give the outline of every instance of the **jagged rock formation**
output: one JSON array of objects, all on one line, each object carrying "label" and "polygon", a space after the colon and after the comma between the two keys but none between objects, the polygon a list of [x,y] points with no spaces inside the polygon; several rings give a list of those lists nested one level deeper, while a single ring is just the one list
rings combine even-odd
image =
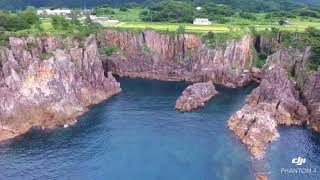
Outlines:
[{"label": "jagged rock formation", "polygon": [[[259,159],[263,157],[267,144],[277,139],[279,135],[276,128],[279,124],[283,125],[302,124],[309,123],[309,116],[315,129],[319,129],[319,116],[318,75],[310,76],[306,71],[310,54],[310,48],[303,50],[283,48],[281,34],[275,37],[266,37],[260,36],[256,39],[246,36],[239,40],[227,41],[224,47],[210,49],[203,43],[200,36],[189,34],[174,36],[166,35],[151,31],[141,33],[107,30],[103,34],[106,43],[100,43],[117,47],[121,50],[119,54],[106,58],[103,64],[115,74],[123,76],[170,81],[179,81],[200,82],[209,81],[229,87],[241,87],[254,80],[262,84],[251,93],[244,108],[231,117],[229,124],[230,129],[234,131],[249,148],[253,155]],[[251,67],[254,56],[254,48],[259,54],[269,55],[267,63],[262,70]]]},{"label": "jagged rock formation", "polygon": [[267,144],[277,139],[279,136],[278,132],[276,128],[278,124],[285,125],[300,125],[308,122],[308,110],[301,101],[300,94],[298,90],[298,86],[295,81],[289,78],[294,74],[294,70],[301,66],[308,57],[309,52],[307,51],[301,55],[297,56],[299,50],[285,50],[283,49],[268,58],[267,63],[264,68],[262,79],[260,86],[253,91],[247,98],[247,102],[243,109],[234,114],[230,119],[228,123],[229,128],[234,131],[237,136],[239,136],[243,143],[247,145],[250,151],[255,158],[260,159],[264,158],[265,151]]},{"label": "jagged rock formation", "polygon": [[109,69],[115,74],[122,76],[146,78],[147,79],[154,79],[170,81],[184,81],[195,82],[212,81],[217,84],[221,84],[228,87],[239,87],[245,85],[252,81],[251,74],[248,70],[254,57],[252,50],[254,43],[254,39],[248,35],[239,40],[233,40],[226,43],[226,47],[211,49],[204,45],[200,36],[189,34],[175,36],[160,34],[153,31],[146,31],[142,33],[126,32],[108,30],[103,33],[108,45],[119,47],[121,50],[121,54],[110,57],[105,61],[108,65]]},{"label": "jagged rock formation", "polygon": [[320,132],[320,72],[318,72],[313,75],[312,74],[306,82],[303,89],[303,97],[308,108],[309,109],[311,126],[313,127],[313,129],[319,132]]},{"label": "jagged rock formation", "polygon": [[[119,83],[114,79],[111,73],[105,73],[104,69],[120,76],[136,77],[169,81],[210,82],[210,84],[195,85],[186,89],[182,97],[177,100],[177,109],[188,111],[202,106],[217,93],[211,82],[230,87],[241,87],[255,79],[261,84],[248,96],[246,105],[231,117],[228,123],[229,128],[234,131],[247,146],[254,157],[259,159],[263,158],[267,144],[280,137],[276,126],[310,123],[315,130],[320,131],[320,73],[310,75],[305,71],[310,54],[308,47],[303,51],[295,49],[283,49],[279,47],[282,40],[276,39],[267,40],[262,37],[256,41],[251,36],[245,36],[240,40],[234,40],[226,42],[225,46],[214,49],[208,48],[199,36],[190,34],[175,36],[162,34],[152,31],[146,31],[141,33],[107,30],[97,39],[91,36],[83,43],[79,40],[68,38],[64,40],[57,38],[10,38],[9,47],[0,49],[0,140],[17,136],[26,132],[34,127],[47,128],[53,128],[74,123],[76,117],[86,111],[88,106],[98,103],[121,91]],[[275,53],[268,57],[267,62],[262,70],[250,67],[254,58],[253,47],[265,54]],[[106,47],[115,46],[120,48],[121,52],[110,57],[105,57],[101,63],[98,47]]]},{"label": "jagged rock formation", "polygon": [[34,127],[39,127],[43,129],[48,129],[75,123],[76,117],[87,111],[88,106],[98,103],[121,91],[119,84],[110,73],[105,78],[104,73],[98,52],[96,38],[92,35],[82,45],[81,41],[73,39],[67,39],[63,41],[57,38],[10,38],[8,47],[0,49],[0,118],[1,122],[0,127],[0,140],[16,137],[28,131]]},{"label": "jagged rock formation", "polygon": [[278,36],[258,36],[256,39],[255,43],[255,47],[257,51],[258,52],[266,56],[270,55],[276,52],[280,49],[281,49],[281,34],[276,35]]},{"label": "jagged rock formation", "polygon": [[187,87],[182,93],[182,97],[181,95],[176,102],[176,106],[174,107],[180,111],[191,111],[198,108],[203,107],[206,105],[204,104],[218,94],[212,82],[210,81],[208,82],[196,83]]}]

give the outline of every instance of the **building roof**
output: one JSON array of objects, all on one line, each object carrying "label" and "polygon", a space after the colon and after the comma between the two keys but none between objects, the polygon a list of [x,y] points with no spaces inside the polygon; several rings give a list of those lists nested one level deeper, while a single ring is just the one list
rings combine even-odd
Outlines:
[{"label": "building roof", "polygon": [[209,19],[205,18],[196,18],[193,20],[198,21],[209,21]]},{"label": "building roof", "polygon": [[52,9],[54,10],[50,9],[39,9],[41,10],[37,10],[37,14],[41,14],[47,12],[45,13],[52,14],[60,14],[64,13],[67,14],[71,13],[71,10],[69,9]]}]

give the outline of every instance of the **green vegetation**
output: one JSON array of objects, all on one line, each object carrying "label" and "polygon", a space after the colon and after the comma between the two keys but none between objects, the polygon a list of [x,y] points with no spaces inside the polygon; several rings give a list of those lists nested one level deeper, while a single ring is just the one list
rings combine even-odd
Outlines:
[{"label": "green vegetation", "polygon": [[[133,3],[120,5],[120,8],[115,8],[110,5],[104,5],[95,8],[94,14],[120,20],[121,23],[113,26],[120,29],[152,29],[162,31],[176,31],[180,25],[185,26],[186,32],[224,32],[244,30],[248,30],[252,27],[255,27],[257,31],[262,31],[267,29],[276,28],[282,31],[296,31],[301,32],[310,27],[320,28],[320,19],[318,15],[320,12],[320,7],[301,4],[286,0],[272,0],[268,1],[258,0],[235,0],[231,1],[211,0],[190,0],[186,1],[172,0],[162,0],[154,2],[149,0],[146,4],[139,1],[139,5]],[[191,24],[195,18],[207,18],[212,21],[212,26],[200,26]]]},{"label": "green vegetation", "polygon": [[[94,23],[89,19],[81,22],[77,19],[82,15],[80,9],[74,9],[71,21],[59,16],[41,19],[37,16],[35,8],[29,8],[23,11],[18,11],[10,12],[0,11],[0,45],[5,44],[10,36],[44,36],[49,35],[54,36],[83,38],[93,33],[97,34],[102,30],[106,28],[111,28],[119,30],[127,30],[139,32],[149,29],[157,31],[164,34],[177,35],[188,33],[196,33],[202,36],[203,41],[208,47],[215,48],[224,47],[225,43],[230,40],[239,39],[246,34],[251,33],[256,36],[261,35],[272,38],[279,35],[281,43],[285,47],[301,48],[311,47],[313,55],[310,67],[313,70],[319,70],[320,62],[320,7],[301,4],[288,0],[234,0],[230,1],[220,0],[190,0],[186,1],[176,0],[150,0],[147,2],[144,0],[135,0],[140,4],[128,3],[124,0],[115,6],[107,5],[102,5],[94,8],[92,15],[104,16],[122,21],[121,23],[104,27],[98,24]],[[213,24],[209,26],[193,25],[192,22],[195,18],[208,18]],[[257,52],[254,65],[260,68],[264,63],[266,58]],[[116,47],[110,46],[102,50],[105,55],[110,56],[120,51]],[[148,48],[144,48],[146,53],[150,53]],[[28,45],[28,49],[32,49],[33,45]]]},{"label": "green vegetation", "polygon": [[143,22],[123,22],[117,25],[113,26],[107,26],[108,28],[127,29],[142,29],[140,30],[148,29],[152,29],[161,31],[165,31],[167,30],[172,31],[176,31],[180,25],[183,25],[188,33],[193,32],[210,32],[208,31],[217,32],[224,32],[241,31],[246,30],[244,31],[249,31],[253,27],[258,31],[263,31],[272,28],[276,28],[282,31],[301,32],[305,31],[306,28],[311,27],[320,29],[320,19],[313,18],[305,19],[300,20],[300,19],[289,20],[290,24],[288,25],[280,25],[278,20],[273,22],[270,24],[264,19],[260,20],[262,15],[258,15],[260,16],[255,16],[259,19],[256,21],[258,22],[239,18],[234,21],[230,21],[225,24],[219,24],[215,23],[210,26],[205,26],[197,25],[182,23],[173,23],[161,22],[157,23]]},{"label": "green vegetation", "polygon": [[[320,2],[317,0],[185,0],[185,1],[195,5],[201,6],[206,3],[210,2],[224,4],[229,6],[234,9],[239,10],[244,10],[252,12],[263,11],[272,11],[280,9],[286,11],[299,7],[308,6],[307,2],[308,3],[316,5],[320,5]],[[82,7],[82,1],[76,0],[48,0],[44,1],[36,0],[0,0],[0,7],[11,10],[18,9],[23,9],[28,6],[43,7],[61,7],[61,6],[73,8],[77,8]],[[86,1],[88,7],[95,7],[100,5],[107,4],[113,7],[132,7],[137,6],[137,3],[142,6],[149,6],[158,2],[162,0],[92,0]]]},{"label": "green vegetation", "polygon": [[238,40],[242,38],[245,34],[244,32],[233,32],[219,33],[215,33],[209,32],[202,36],[202,40],[204,44],[206,44],[207,47],[214,48],[224,48],[226,44],[226,42],[233,40]]},{"label": "green vegetation", "polygon": [[177,29],[177,34],[185,34],[186,30],[186,27],[183,25],[179,25],[179,27]]},{"label": "green vegetation", "polygon": [[36,14],[35,11],[35,9],[28,9],[25,11],[18,12],[14,14],[4,13],[6,12],[0,12],[0,26],[2,31],[16,31],[29,28],[33,25],[39,23],[39,19]]},{"label": "green vegetation", "polygon": [[255,55],[254,59],[252,63],[252,66],[259,68],[262,68],[265,63],[266,63],[267,57],[267,56],[257,52],[254,48],[253,51],[255,52],[253,52]]},{"label": "green vegetation", "polygon": [[46,35],[65,37],[71,37],[84,38],[92,34],[96,34],[104,28],[99,24],[93,23],[89,21],[81,22],[75,18],[71,20],[68,20],[61,16],[55,16],[51,18],[40,20],[36,13],[35,9],[28,9],[25,11],[18,12],[14,14],[6,12],[0,12],[0,45],[4,45],[8,41],[9,37],[13,36],[17,37],[36,36],[48,36]]},{"label": "green vegetation", "polygon": [[269,38],[275,38],[280,37],[280,41],[283,47],[288,48],[295,48],[303,50],[307,47],[311,48],[312,55],[310,65],[309,63],[310,70],[316,71],[320,71],[320,29],[314,28],[315,27],[310,27],[305,30],[306,31],[300,32],[299,32],[282,31],[273,27],[271,31],[261,31],[257,32],[257,35],[260,35]]},{"label": "green vegetation", "polygon": [[120,50],[118,47],[116,47],[111,45],[107,47],[103,49],[102,48],[102,53],[108,57],[109,57],[121,51]]},{"label": "green vegetation", "polygon": [[310,67],[313,71],[314,70],[320,71],[320,30],[318,29],[312,28],[308,28],[305,33],[307,37],[307,41],[308,43],[311,47],[312,53],[313,51],[313,55],[311,58],[311,62]]},{"label": "green vegetation", "polygon": [[33,49],[38,48],[38,44],[36,43],[27,43],[27,47],[25,48],[29,51],[32,51]]},{"label": "green vegetation", "polygon": [[149,8],[148,8],[141,12],[141,19],[142,21],[161,22],[184,23],[191,23],[193,20],[195,16],[195,11],[193,6],[189,3],[184,2],[180,1],[162,1],[158,3],[157,3],[153,6]]},{"label": "green vegetation", "polygon": [[143,51],[146,55],[150,55],[152,52],[152,51],[149,47],[145,46],[143,47]]},{"label": "green vegetation", "polygon": [[126,8],[125,12],[123,8],[122,7],[122,11],[120,8],[113,8],[107,5],[102,6],[96,7],[93,13],[94,15],[101,16],[106,16],[110,18],[111,19],[116,19],[121,21],[132,22],[137,22],[141,21],[140,18],[140,14],[143,9],[138,7],[132,8]]},{"label": "green vegetation", "polygon": [[39,55],[41,56],[37,57],[41,60],[48,60],[52,57],[54,56],[50,53],[43,53]]}]

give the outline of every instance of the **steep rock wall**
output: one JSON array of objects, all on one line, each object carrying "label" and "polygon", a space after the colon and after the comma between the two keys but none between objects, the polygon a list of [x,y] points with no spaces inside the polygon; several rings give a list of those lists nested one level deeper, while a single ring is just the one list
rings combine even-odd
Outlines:
[{"label": "steep rock wall", "polygon": [[76,117],[87,111],[88,106],[98,103],[121,91],[119,84],[110,73],[106,79],[98,51],[96,38],[92,35],[84,43],[74,39],[70,39],[62,40],[54,37],[40,38],[10,38],[9,47],[0,49],[0,72],[1,76],[0,83],[0,140],[16,137],[28,131],[34,127],[39,127],[43,129],[48,129],[75,123]]},{"label": "steep rock wall", "polygon": [[[307,106],[303,103],[299,85],[296,81],[296,77],[304,77],[300,74],[306,69],[303,68],[307,62],[310,56],[308,48],[304,51],[296,49],[281,49],[272,55],[268,57],[267,62],[263,69],[262,76],[262,80],[259,87],[257,88],[248,96],[246,105],[239,111],[234,114],[230,119],[228,123],[229,128],[241,139],[243,143],[247,145],[253,156],[258,159],[263,159],[267,145],[278,138],[279,134],[277,130],[277,125],[301,125],[309,122],[309,114]],[[308,93],[308,97],[318,102],[314,93]],[[312,81],[310,84],[314,84]]]},{"label": "steep rock wall", "polygon": [[237,87],[247,85],[251,80],[251,73],[249,73],[250,65],[254,57],[252,50],[254,43],[254,39],[248,35],[239,40],[233,40],[226,42],[226,46],[212,50],[202,43],[202,39],[199,35],[188,34],[176,36],[160,34],[154,31],[146,31],[142,33],[127,32],[121,31],[108,30],[102,33],[106,40],[107,46],[115,46],[121,49],[121,53],[105,59],[105,61],[113,72],[121,76],[138,77],[142,78],[175,81],[188,81],[192,82],[212,80],[215,83],[224,85],[230,87]]},{"label": "steep rock wall", "polygon": [[303,89],[303,98],[309,110],[310,116],[310,121],[313,128],[315,130],[318,132],[320,132],[320,72],[318,72],[312,75],[307,79]]}]

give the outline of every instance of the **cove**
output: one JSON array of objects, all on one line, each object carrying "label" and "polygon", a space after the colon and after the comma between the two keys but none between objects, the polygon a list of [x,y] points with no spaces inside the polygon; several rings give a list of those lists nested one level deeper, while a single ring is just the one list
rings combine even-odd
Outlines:
[{"label": "cove", "polygon": [[[245,98],[256,85],[252,85],[237,89],[231,89],[217,86],[217,89],[221,94],[208,104],[206,108],[190,113],[180,113],[174,109],[175,102],[183,90],[188,84],[182,83],[138,80],[121,78],[122,93],[97,106],[81,117],[79,123],[69,129],[60,129],[51,133],[37,132],[32,132],[8,144],[0,145],[0,179],[71,179],[146,180],[169,179],[185,180],[206,179],[254,179],[254,169],[252,159],[246,148],[232,132],[227,128],[227,121],[232,114],[243,106],[245,102]],[[291,159],[296,156],[302,156],[307,158],[307,165],[320,169],[319,159],[320,145],[319,136],[306,129],[290,127],[280,129],[281,138],[269,147],[267,157],[262,164],[270,171],[272,179],[319,179],[319,174],[305,175],[282,175],[279,168],[284,167],[292,167]]]}]

